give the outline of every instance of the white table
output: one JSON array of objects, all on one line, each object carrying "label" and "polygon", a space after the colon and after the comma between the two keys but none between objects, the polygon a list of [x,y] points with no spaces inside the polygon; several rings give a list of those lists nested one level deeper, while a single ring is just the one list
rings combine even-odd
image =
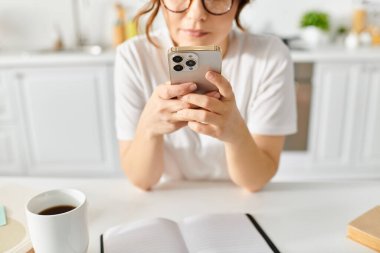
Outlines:
[{"label": "white table", "polygon": [[0,181],[0,203],[4,203],[10,215],[25,223],[23,209],[25,204],[30,197],[42,191],[57,188],[67,187],[79,189],[87,195],[89,206],[90,243],[89,252],[99,252],[99,235],[111,226],[140,219],[160,216],[176,220],[195,214],[222,212],[247,212],[252,213],[282,253],[289,253],[302,252],[347,253],[374,252],[346,238],[346,232],[347,224],[353,219],[375,206],[380,204],[380,182],[375,180],[371,181],[319,182],[272,182],[263,191],[256,193],[250,193],[227,182],[178,182],[159,186],[152,192],[144,192],[135,188],[125,179],[108,179],[6,178],[2,177]]}]

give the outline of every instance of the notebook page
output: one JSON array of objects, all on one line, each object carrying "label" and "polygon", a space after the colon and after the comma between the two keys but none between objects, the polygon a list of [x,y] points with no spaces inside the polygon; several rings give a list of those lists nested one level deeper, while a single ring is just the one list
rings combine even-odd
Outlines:
[{"label": "notebook page", "polygon": [[127,253],[131,252],[136,253],[150,253],[154,252],[177,253],[189,253],[176,223],[167,219],[159,218],[152,219],[139,221],[129,224],[120,225],[109,229],[103,234],[104,252],[107,253],[121,253],[119,252]]},{"label": "notebook page", "polygon": [[272,249],[271,249],[261,235],[245,214],[238,213],[236,214],[217,214],[196,216],[186,218],[179,225],[190,253],[209,253],[213,252],[224,253],[246,253],[250,252],[261,253],[273,253]]}]

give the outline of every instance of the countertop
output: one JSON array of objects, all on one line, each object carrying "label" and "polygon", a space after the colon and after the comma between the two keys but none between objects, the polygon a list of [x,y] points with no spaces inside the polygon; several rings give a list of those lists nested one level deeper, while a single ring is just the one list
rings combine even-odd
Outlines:
[{"label": "countertop", "polygon": [[292,58],[294,62],[332,62],[336,61],[345,62],[371,62],[375,61],[380,63],[380,46],[378,47],[361,48],[350,50],[345,48],[341,46],[328,46],[316,49],[308,50],[291,50]]},{"label": "countertop", "polygon": [[378,180],[327,182],[272,182],[259,193],[250,193],[228,182],[174,182],[161,185],[151,192],[144,192],[132,186],[125,178],[105,179],[51,178],[36,178],[0,177],[0,202],[5,205],[9,216],[25,223],[24,207],[29,198],[43,191],[58,188],[77,188],[86,194],[89,205],[89,220],[90,238],[89,253],[99,252],[99,235],[111,226],[143,219],[155,217],[163,217],[179,221],[186,216],[209,213],[242,212],[253,214],[257,220],[282,253],[291,253],[318,253],[323,252],[346,253],[369,253],[373,251],[347,238],[346,233],[347,224],[352,220],[380,203],[380,185]]},{"label": "countertop", "polygon": [[55,51],[37,52],[29,51],[23,52],[0,52],[0,67],[9,67],[32,66],[50,66],[59,65],[57,66],[77,64],[79,65],[88,64],[114,64],[115,50],[111,49],[108,49],[99,54],[91,54],[89,53],[71,50],[65,51],[61,51],[53,52]]},{"label": "countertop", "polygon": [[[114,61],[115,51],[114,49],[108,49],[99,54],[94,55],[84,52],[68,50],[69,51],[55,52],[32,52],[4,52],[0,51],[0,67],[6,68],[7,67],[34,66],[46,66],[72,64],[108,64],[112,65]],[[298,63],[307,62],[342,61],[347,62],[351,61],[360,62],[380,62],[380,47],[360,48],[353,50],[348,50],[341,46],[327,46],[327,47],[310,50],[291,50],[291,55],[294,62]]]}]

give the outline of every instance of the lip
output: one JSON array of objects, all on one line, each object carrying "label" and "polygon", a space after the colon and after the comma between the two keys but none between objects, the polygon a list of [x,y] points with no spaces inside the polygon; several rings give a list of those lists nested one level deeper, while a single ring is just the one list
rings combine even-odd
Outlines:
[{"label": "lip", "polygon": [[203,37],[209,34],[210,33],[203,30],[197,29],[180,29],[180,33],[181,32],[191,37],[195,37],[198,38]]}]

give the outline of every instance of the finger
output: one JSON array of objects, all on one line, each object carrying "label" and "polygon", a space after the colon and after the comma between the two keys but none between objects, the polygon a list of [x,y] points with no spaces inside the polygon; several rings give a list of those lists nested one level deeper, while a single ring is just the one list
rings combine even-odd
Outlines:
[{"label": "finger", "polygon": [[232,99],[234,96],[231,85],[230,84],[222,75],[216,72],[210,71],[208,71],[205,76],[207,80],[211,82],[213,84],[218,88],[219,92],[223,97],[228,99]]},{"label": "finger", "polygon": [[219,92],[220,91],[212,91],[204,94],[207,96],[212,97],[213,97],[217,99],[221,98],[221,96]]},{"label": "finger", "polygon": [[[213,91],[203,94],[209,97],[213,97],[217,99],[220,99],[221,97],[220,93],[217,91]],[[191,104],[190,105],[189,109],[190,108],[196,109],[194,108],[199,108],[199,106]],[[180,99],[184,96],[179,96],[178,99],[182,100]]]},{"label": "finger", "polygon": [[184,109],[177,112],[178,113],[173,113],[173,116],[176,120],[181,121],[194,121],[206,124],[210,124],[219,125],[221,121],[221,119],[220,115],[214,113],[206,110],[198,109]]},{"label": "finger", "polygon": [[176,129],[179,129],[187,125],[189,123],[187,122],[181,122],[183,121],[174,123]]},{"label": "finger", "polygon": [[197,122],[188,122],[188,124],[189,128],[198,133],[214,137],[217,137],[217,134],[215,130],[215,126],[201,123]]},{"label": "finger", "polygon": [[191,108],[191,105],[188,103],[180,100],[174,99],[176,100],[165,100],[165,102],[164,106],[165,110],[171,112],[171,113],[179,111],[185,109]]},{"label": "finger", "polygon": [[187,94],[197,89],[197,87],[195,83],[185,83],[172,85],[167,83],[168,84],[160,85],[157,88],[157,92],[158,96],[162,99],[170,99]]},{"label": "finger", "polygon": [[181,98],[181,101],[206,109],[206,110],[220,114],[222,114],[224,106],[223,107],[223,102],[222,102],[218,99],[199,94],[191,93],[186,95]]}]

